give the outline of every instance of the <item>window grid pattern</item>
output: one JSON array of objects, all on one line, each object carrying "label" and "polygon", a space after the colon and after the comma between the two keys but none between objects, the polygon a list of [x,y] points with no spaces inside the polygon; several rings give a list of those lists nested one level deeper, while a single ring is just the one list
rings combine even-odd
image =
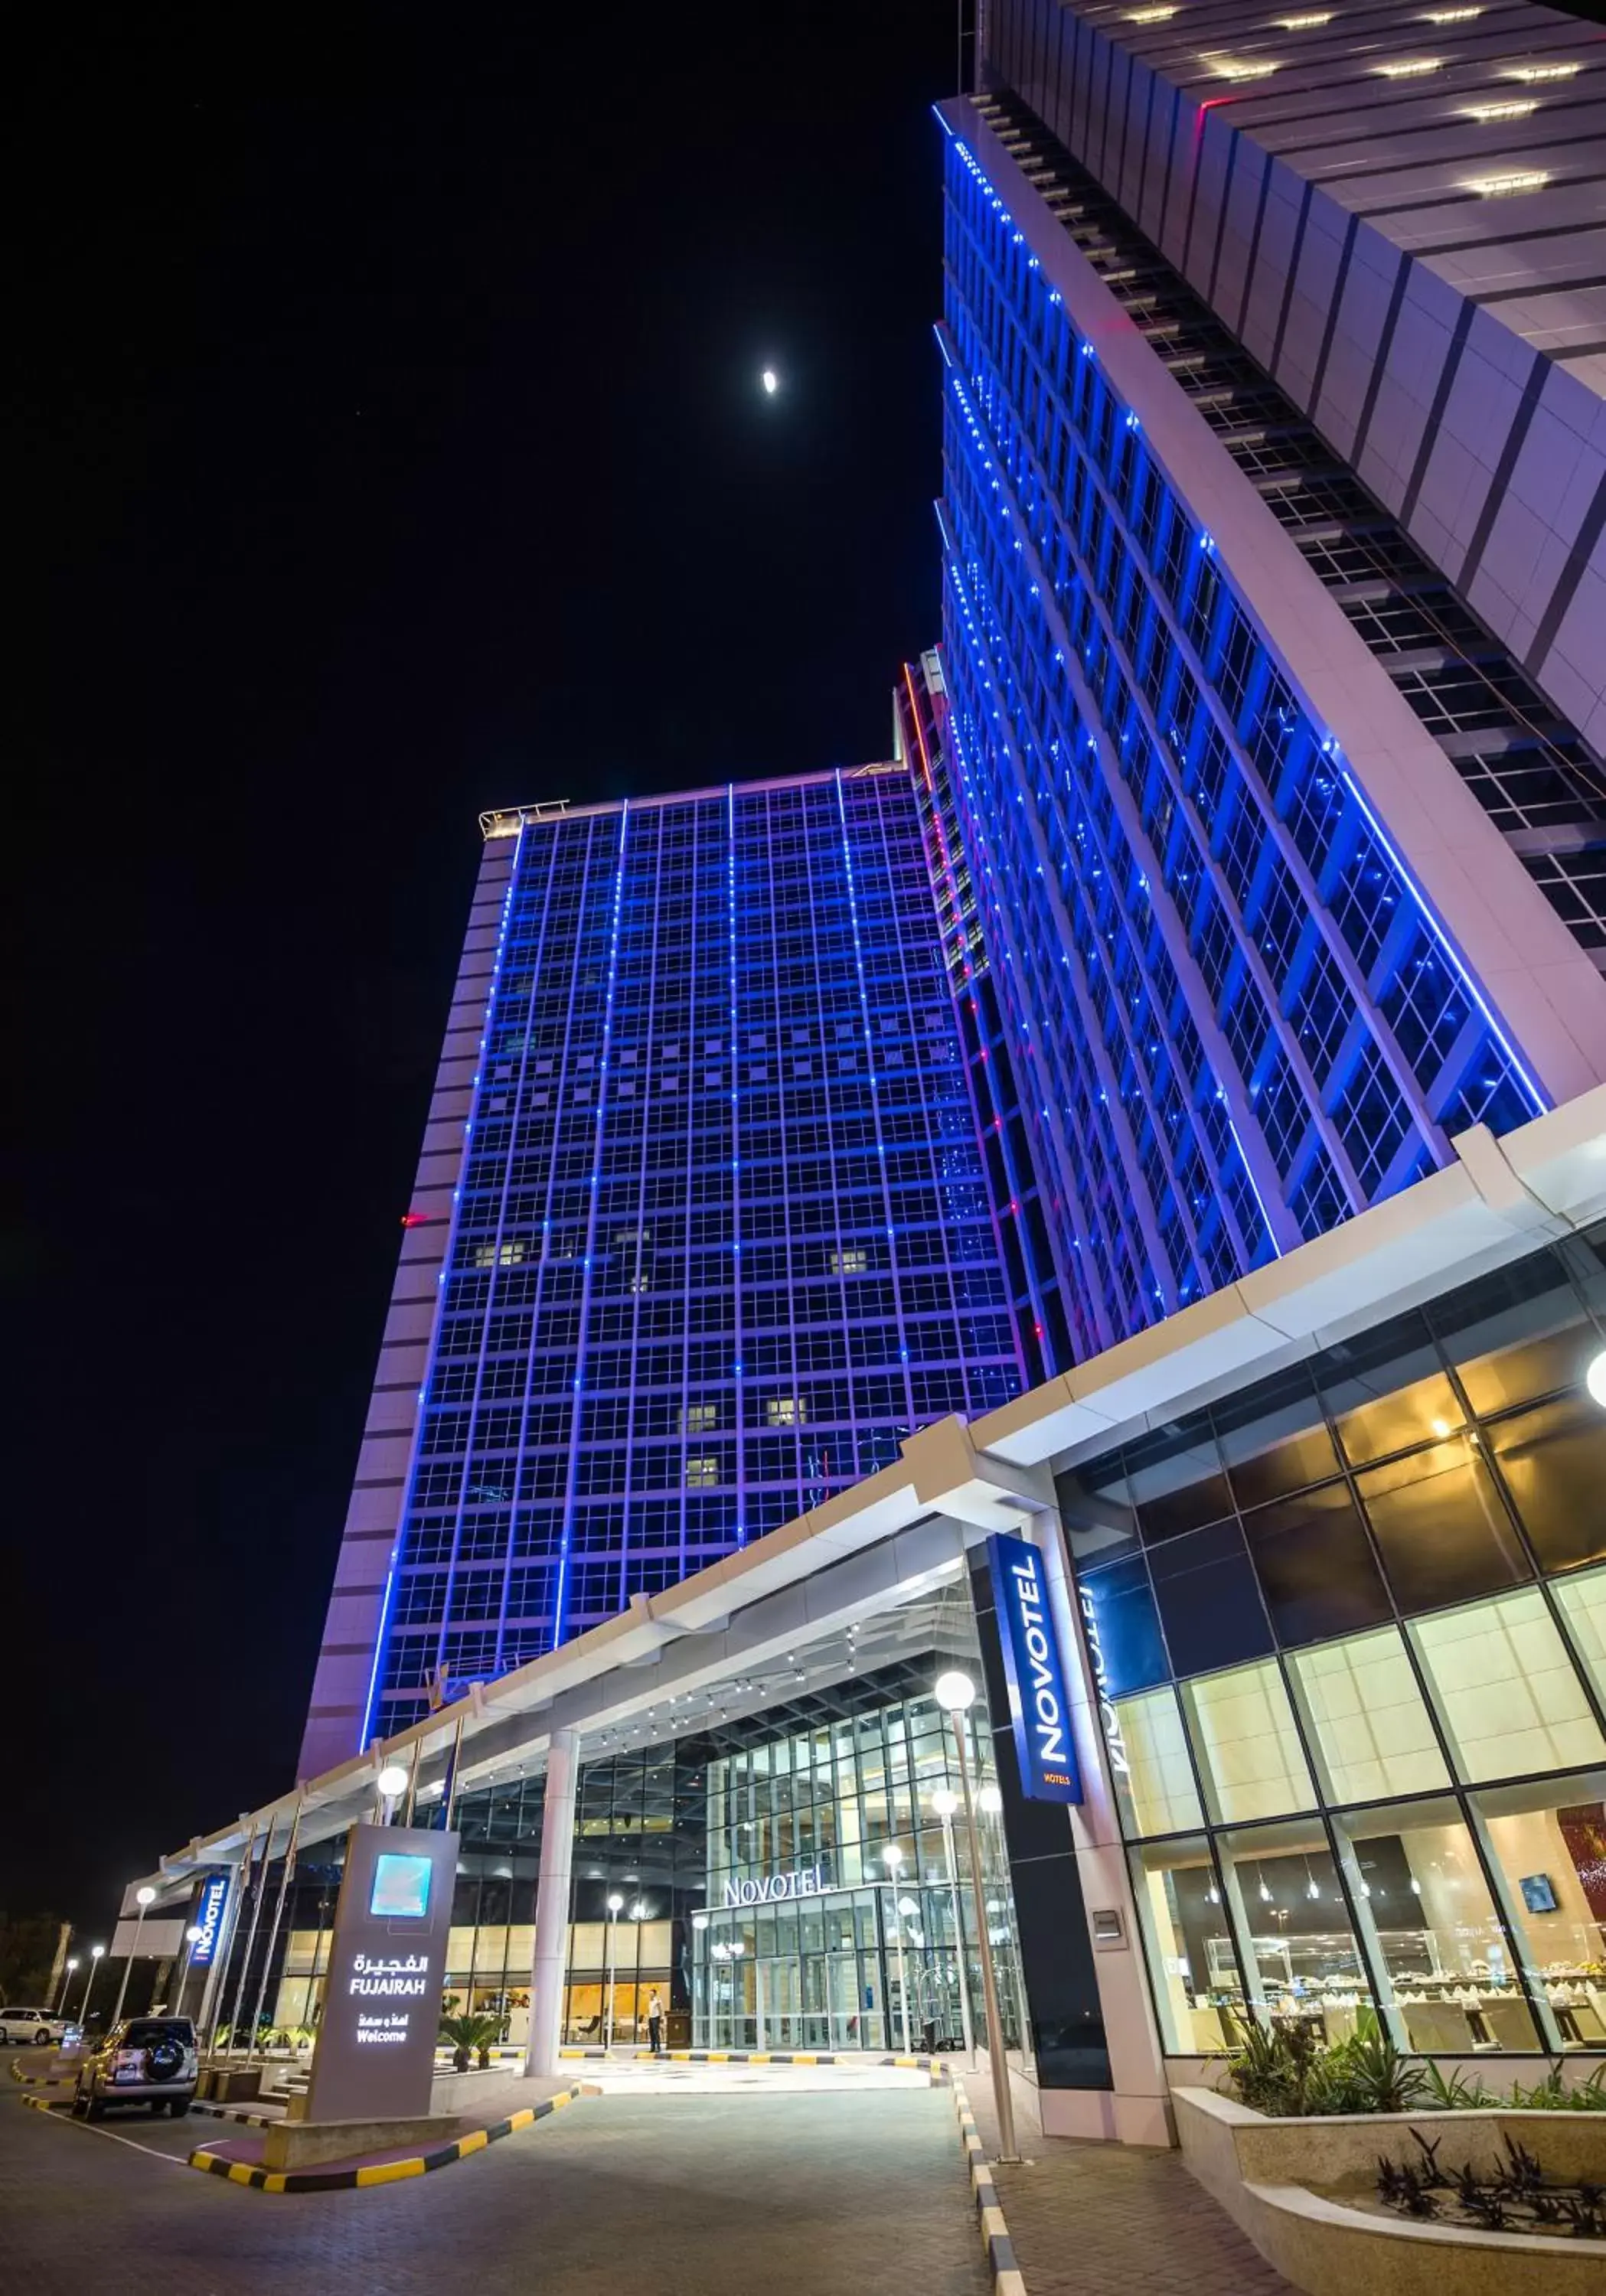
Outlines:
[{"label": "window grid pattern", "polygon": [[[1106,917],[1090,902],[1070,947],[1099,949],[1103,972],[1132,971],[1124,1000],[1149,1052],[1110,1051],[1135,1136],[1159,1115],[1155,1150],[1122,1161],[1150,1177],[1147,1279],[1116,1292],[1125,1331],[1224,1280],[1192,1226],[1197,1192],[1167,1150],[1185,1136],[1232,1213],[1234,1272],[1406,1185],[1447,1156],[1446,1134],[1481,1119],[1503,1131],[1542,1106],[1335,753],[1322,739],[1235,595],[1230,579],[1039,275],[1036,259],[965,147],[953,140],[948,160],[945,642],[955,746],[992,828],[1030,806],[1030,834],[993,856],[993,900],[1018,914],[1034,905],[1036,876],[1075,849],[1104,873]],[[1223,1182],[1202,1116],[1222,1104],[1261,1190],[1258,1208]],[[1110,905],[1125,893],[1125,931],[1108,938]],[[1131,1218],[1106,1245],[1114,1260],[1131,1248]],[[1081,1033],[1037,1018],[1033,1041]]]},{"label": "window grid pattern", "polygon": [[[1324,1893],[1336,1915],[1306,1914],[1313,1930],[1350,1925],[1375,1961],[1379,1909],[1355,1907],[1363,1885],[1348,1837],[1393,1840],[1430,1794],[1436,1842],[1458,1825],[1491,1888],[1490,1923],[1534,2027],[1516,2039],[1493,2021],[1478,2046],[1588,2046],[1592,2011],[1536,1964],[1520,1894],[1501,1890],[1488,1813],[1543,1807],[1547,1776],[1561,1778],[1551,1799],[1583,1822],[1601,1792],[1606,1649],[1586,1621],[1606,1618],[1606,1538],[1585,1498],[1606,1467],[1606,1418],[1583,1391],[1582,1375],[1606,1333],[1606,1231],[1597,1230],[1462,1289],[1060,1477],[1060,1503],[1083,1610],[1095,1622],[1117,1726],[1135,1731],[1133,1790],[1121,1780],[1125,1838],[1149,1846],[1137,1862],[1139,1891],[1176,1856],[1176,1888],[1209,1890],[1241,1931],[1272,1926],[1230,1882],[1234,1862],[1284,1903]],[[1339,1742],[1355,1749],[1348,1793],[1322,1794],[1338,1731],[1311,1691],[1350,1652],[1386,1706],[1420,1717],[1412,1735],[1377,1716]],[[1386,2016],[1401,2015],[1388,1972],[1356,1961],[1354,1975]],[[1253,1809],[1215,1808],[1212,1748],[1221,1738],[1235,1796]],[[1457,1649],[1497,1652],[1512,1677],[1494,1686]],[[1267,1759],[1266,1718],[1280,1711],[1288,1742],[1280,1764]],[[1363,1666],[1380,1644],[1394,1672],[1387,1693]],[[1242,1972],[1211,2000],[1241,2014]],[[1181,2031],[1210,2027],[1202,1990]],[[1268,1700],[1251,1757],[1250,1702]],[[1606,1898],[1585,1890],[1606,1936]],[[1549,1729],[1522,1718],[1526,1693]],[[1231,2046],[1231,2017],[1211,2046]]]},{"label": "window grid pattern", "polygon": [[432,1675],[471,1679],[512,1667],[781,1523],[895,1458],[902,1436],[951,1411],[977,1414],[1017,1392],[1022,1381],[909,774],[885,767],[569,816],[525,826],[505,927],[401,1534],[379,1682],[387,1731],[421,1712]]}]

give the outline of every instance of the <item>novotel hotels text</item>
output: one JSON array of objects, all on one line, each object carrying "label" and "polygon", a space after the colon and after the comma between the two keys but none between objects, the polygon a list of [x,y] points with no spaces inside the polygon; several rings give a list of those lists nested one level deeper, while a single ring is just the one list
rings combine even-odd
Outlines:
[{"label": "novotel hotels text", "polygon": [[1063,1664],[1050,1611],[1040,1551],[1020,1538],[998,1533],[989,1540],[989,1555],[1023,1792],[1032,1799],[1080,1803],[1082,1797],[1079,1774],[1071,1743]]}]

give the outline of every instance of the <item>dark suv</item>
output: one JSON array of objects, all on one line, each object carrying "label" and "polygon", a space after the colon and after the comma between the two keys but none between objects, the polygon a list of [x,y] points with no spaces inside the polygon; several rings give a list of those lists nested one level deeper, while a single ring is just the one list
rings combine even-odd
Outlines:
[{"label": "dark suv", "polygon": [[189,2018],[146,2016],[123,2020],[113,2026],[101,2039],[88,2046],[78,2065],[72,2112],[91,2120],[101,2119],[110,2104],[147,2103],[156,2114],[166,2109],[176,2118],[187,2114],[197,2087],[197,2062],[194,2028]]}]

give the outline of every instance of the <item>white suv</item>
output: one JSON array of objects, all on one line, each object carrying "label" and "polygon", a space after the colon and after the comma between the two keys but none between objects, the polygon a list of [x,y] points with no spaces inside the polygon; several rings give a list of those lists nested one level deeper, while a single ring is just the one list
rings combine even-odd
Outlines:
[{"label": "white suv", "polygon": [[0,2011],[0,2044],[12,2044],[60,2046],[65,2041],[67,2031],[66,2021],[37,2008],[25,2007],[9,2007]]}]

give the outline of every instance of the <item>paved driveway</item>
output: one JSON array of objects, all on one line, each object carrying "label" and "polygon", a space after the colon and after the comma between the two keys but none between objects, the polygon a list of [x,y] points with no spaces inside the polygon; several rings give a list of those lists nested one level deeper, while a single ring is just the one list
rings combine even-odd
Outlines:
[{"label": "paved driveway", "polygon": [[0,2245],[8,2284],[32,2296],[515,2296],[548,2288],[570,2296],[843,2296],[869,2281],[880,2296],[986,2296],[989,2285],[947,2092],[908,2089],[815,2094],[741,2092],[592,2096],[465,2163],[400,2185],[320,2195],[265,2196],[189,2170],[177,2157],[223,2124],[194,2118],[180,2124],[114,2116],[95,2128],[26,2110],[16,2096],[0,2096]]}]

